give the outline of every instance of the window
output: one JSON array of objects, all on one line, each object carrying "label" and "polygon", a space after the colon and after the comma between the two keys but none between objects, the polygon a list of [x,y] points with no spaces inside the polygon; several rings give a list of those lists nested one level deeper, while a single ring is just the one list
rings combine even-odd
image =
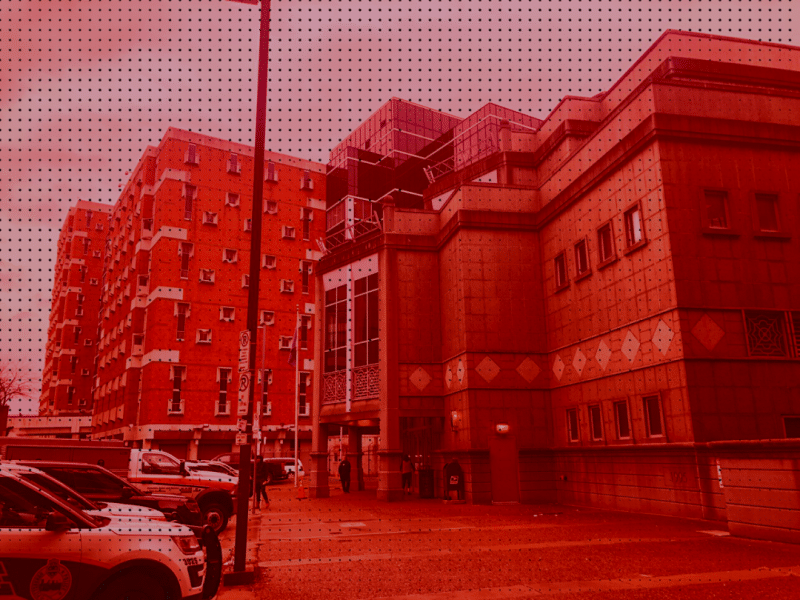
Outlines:
[{"label": "window", "polygon": [[311,317],[303,315],[300,316],[299,341],[299,346],[301,350],[308,350],[308,344],[309,330],[311,326]]},{"label": "window", "polygon": [[185,339],[186,321],[189,315],[189,303],[176,303],[176,309],[175,313],[177,317],[177,324],[176,337],[177,341],[182,341]]},{"label": "window", "polygon": [[270,416],[272,407],[269,398],[269,387],[272,382],[272,370],[268,369],[259,370],[259,382],[262,386],[262,394],[261,403],[263,416]]},{"label": "window", "polygon": [[614,258],[616,254],[613,242],[613,233],[611,221],[609,222],[598,229],[598,245],[600,256],[600,262],[603,263],[610,261]]},{"label": "window", "polygon": [[291,349],[291,345],[293,340],[293,336],[279,336],[279,350],[287,350]]},{"label": "window", "polygon": [[98,222],[95,227],[96,231],[103,231],[103,224],[102,222]]},{"label": "window", "polygon": [[245,218],[243,222],[243,231],[246,232],[251,232],[252,230],[252,219],[248,218]]},{"label": "window", "polygon": [[626,244],[629,249],[644,241],[644,236],[641,211],[640,205],[638,204],[624,212],[624,219],[626,239]]},{"label": "window", "polygon": [[68,393],[67,404],[71,405],[73,402],[74,397],[76,389],[75,387],[68,387]]},{"label": "window", "polygon": [[87,231],[91,226],[91,223],[93,215],[93,211],[91,210],[87,210],[86,213],[86,227]]},{"label": "window", "polygon": [[221,415],[225,415],[229,414],[228,390],[231,379],[232,369],[228,368],[219,368],[217,371],[217,377],[219,384],[219,395],[216,410],[216,414]]},{"label": "window", "polygon": [[182,392],[182,384],[186,377],[186,367],[173,365],[171,368],[171,379],[173,384],[172,395],[170,400],[168,413],[183,413],[183,406],[181,394]]},{"label": "window", "polygon": [[87,270],[85,266],[81,265],[78,267],[79,277],[79,281],[80,283],[84,283],[85,281]]},{"label": "window", "polygon": [[77,369],[78,361],[78,357],[74,355],[70,357],[70,372],[72,373],[76,373]]},{"label": "window", "polygon": [[84,345],[87,346],[92,346],[92,340],[88,339],[87,339],[85,340],[84,341]]},{"label": "window", "polygon": [[379,317],[378,274],[374,273],[354,281],[353,320],[354,368],[379,363]]},{"label": "window", "polygon": [[97,250],[93,251],[93,257],[96,258],[101,258],[102,256],[102,255],[100,250]]},{"label": "window", "polygon": [[285,239],[295,239],[295,229],[296,228],[284,225],[282,227],[282,237]]},{"label": "window", "polygon": [[262,267],[268,269],[275,269],[277,265],[277,260],[276,256],[270,255],[262,255]]},{"label": "window", "polygon": [[138,275],[138,286],[143,287],[147,287],[149,282],[149,278],[148,275]]},{"label": "window", "polygon": [[314,189],[313,181],[311,178],[310,173],[307,169],[303,174],[301,181],[301,190],[310,191]]},{"label": "window", "polygon": [[575,263],[576,273],[578,276],[583,275],[589,272],[589,265],[588,252],[586,240],[581,240],[574,246],[575,254]]},{"label": "window", "polygon": [[260,313],[260,317],[259,322],[262,325],[274,325],[275,319],[275,315],[273,311],[262,310]]},{"label": "window", "polygon": [[84,256],[88,256],[90,247],[91,245],[91,240],[87,238],[83,238],[83,254]]},{"label": "window", "polygon": [[800,416],[784,416],[783,419],[785,431],[785,438],[800,438]]},{"label": "window", "polygon": [[189,269],[189,261],[193,254],[193,243],[181,242],[179,245],[180,269],[180,279],[188,279]]},{"label": "window", "polygon": [[196,195],[196,187],[188,184],[184,184],[184,193],[183,197],[184,203],[184,220],[191,220],[192,218],[193,205]]},{"label": "window", "polygon": [[200,283],[215,283],[215,270],[211,269],[200,269]]},{"label": "window", "polygon": [[778,213],[778,194],[757,193],[755,197],[758,230],[765,232],[776,232],[780,231]]},{"label": "window", "polygon": [[563,252],[554,258],[555,285],[557,290],[564,289],[568,284],[567,273],[566,254]]},{"label": "window", "polygon": [[301,277],[302,293],[307,294],[310,292],[310,284],[312,269],[312,263],[308,261],[301,261],[300,264]]},{"label": "window", "polygon": [[280,282],[280,293],[294,293],[294,280],[282,279]]},{"label": "window", "polygon": [[218,214],[214,212],[205,211],[203,214],[203,224],[208,225],[218,225]]},{"label": "window", "polygon": [[228,173],[235,174],[240,174],[241,170],[241,166],[238,159],[238,155],[232,152],[227,162],[227,167]]},{"label": "window", "polygon": [[278,206],[276,201],[270,200],[265,201],[265,207],[264,209],[266,213],[275,215],[278,211]]},{"label": "window", "polygon": [[658,395],[648,396],[643,398],[643,402],[645,414],[645,419],[647,427],[647,433],[648,437],[659,437],[663,436],[663,426],[660,407],[660,399]]},{"label": "window", "polygon": [[189,144],[187,150],[185,154],[184,159],[185,164],[194,165],[199,164],[199,156],[197,150],[196,144]]},{"label": "window", "polygon": [[240,207],[240,195],[237,193],[227,192],[226,196],[226,200],[225,205],[232,207]]},{"label": "window", "polygon": [[728,193],[724,191],[705,190],[705,211],[708,227],[712,229],[729,229]]},{"label": "window", "polygon": [[590,426],[591,428],[592,440],[598,441],[603,439],[602,417],[600,405],[591,405],[589,408]]},{"label": "window", "polygon": [[572,442],[576,442],[580,440],[580,436],[578,426],[578,412],[576,408],[566,410],[567,418],[567,429],[568,441]]},{"label": "window", "polygon": [[95,286],[99,285],[99,283],[98,279],[94,278],[90,279],[90,285]]},{"label": "window", "polygon": [[788,350],[785,327],[785,317],[782,311],[744,311],[745,327],[747,339],[748,352],[750,356],[771,356],[776,357],[787,356]]},{"label": "window", "polygon": [[300,372],[298,379],[298,394],[299,416],[310,416],[310,406],[308,400],[308,393],[310,386],[309,384],[310,380],[310,373],[306,372]]},{"label": "window", "polygon": [[235,307],[230,307],[224,306],[220,308],[220,320],[230,322],[234,321],[235,315]]},{"label": "window", "polygon": [[198,329],[196,335],[196,344],[211,344],[212,340],[212,329]]},{"label": "window", "polygon": [[250,278],[249,274],[243,274],[242,277],[242,288],[249,288],[249,278]]},{"label": "window", "polygon": [[342,370],[346,368],[348,316],[347,305],[347,285],[343,285],[325,292],[325,326],[324,333],[325,337],[324,350],[324,372],[328,373]]},{"label": "window", "polygon": [[313,211],[308,208],[301,208],[301,216],[303,240],[308,242],[311,238],[311,222],[313,219]]},{"label": "window", "polygon": [[278,172],[275,163],[272,161],[268,161],[265,171],[265,181],[271,182],[275,183],[278,182]]},{"label": "window", "polygon": [[89,376],[90,374],[90,373],[89,369],[82,369],[82,376]]},{"label": "window", "polygon": [[84,311],[82,307],[81,306],[77,306],[79,307],[76,307],[75,314],[76,317],[81,317],[84,315]]},{"label": "window", "polygon": [[223,263],[229,263],[233,264],[238,262],[238,251],[234,249],[223,249]]},{"label": "window", "polygon": [[166,454],[154,453],[144,453],[142,459],[142,473],[147,474],[153,474],[176,475],[180,474],[180,468],[178,460]]},{"label": "window", "polygon": [[631,435],[628,414],[628,407],[626,401],[614,402],[614,409],[616,422],[617,434],[618,439],[630,439]]},{"label": "window", "polygon": [[81,332],[81,328],[76,326],[73,331],[74,336],[73,341],[74,344],[77,345],[80,337]]}]

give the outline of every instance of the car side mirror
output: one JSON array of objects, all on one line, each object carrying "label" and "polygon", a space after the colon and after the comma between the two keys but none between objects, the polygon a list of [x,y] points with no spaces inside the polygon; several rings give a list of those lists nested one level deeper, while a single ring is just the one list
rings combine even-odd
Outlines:
[{"label": "car side mirror", "polygon": [[185,464],[185,461],[180,461],[179,472],[181,476],[185,476],[189,475],[188,471]]},{"label": "car side mirror", "polygon": [[68,530],[72,525],[71,520],[61,513],[57,512],[51,512],[47,517],[45,526],[45,530],[54,532]]}]

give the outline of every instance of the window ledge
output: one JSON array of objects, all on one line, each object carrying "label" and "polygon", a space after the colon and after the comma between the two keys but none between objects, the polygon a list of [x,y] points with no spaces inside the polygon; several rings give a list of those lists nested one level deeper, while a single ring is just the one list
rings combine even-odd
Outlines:
[{"label": "window ledge", "polygon": [[597,270],[599,271],[604,269],[617,262],[618,258],[615,254],[614,256],[610,257],[604,261],[599,263],[597,266]]},{"label": "window ledge", "polygon": [[787,241],[791,239],[791,234],[786,232],[779,232],[757,231],[753,231],[754,238],[759,239],[772,239],[782,241]]},{"label": "window ledge", "polygon": [[578,282],[583,280],[589,277],[592,273],[592,269],[586,269],[588,270],[576,276],[573,281],[577,283]]},{"label": "window ledge", "polygon": [[554,294],[559,294],[569,289],[570,285],[569,281],[560,287],[556,287]]},{"label": "window ledge", "polygon": [[647,245],[648,240],[644,239],[631,246],[630,246],[623,250],[623,254],[626,256],[635,252]]},{"label": "window ledge", "polygon": [[729,228],[725,228],[701,227],[701,233],[706,236],[727,237],[735,238],[736,237],[740,237],[741,232],[737,230]]}]

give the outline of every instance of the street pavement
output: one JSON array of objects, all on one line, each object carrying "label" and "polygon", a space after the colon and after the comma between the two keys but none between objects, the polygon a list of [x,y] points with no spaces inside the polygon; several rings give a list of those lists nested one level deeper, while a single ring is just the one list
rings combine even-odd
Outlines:
[{"label": "street pavement", "polygon": [[[764,599],[777,600],[800,600],[800,546],[731,537],[719,523],[551,505],[506,505],[498,506],[456,505],[410,496],[403,502],[379,503],[373,490],[345,494],[333,487],[330,499],[298,500],[295,488],[289,483],[270,488],[271,508],[250,517],[249,560],[260,576],[255,586],[221,589],[219,600],[269,599],[296,600],[478,600],[544,598],[556,600]],[[235,520],[222,536],[223,548],[233,549]]]}]

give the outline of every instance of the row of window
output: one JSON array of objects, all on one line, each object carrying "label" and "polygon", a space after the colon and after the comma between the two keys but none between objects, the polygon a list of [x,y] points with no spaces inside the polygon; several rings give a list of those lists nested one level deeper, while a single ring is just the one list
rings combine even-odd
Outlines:
[{"label": "row of window", "polygon": [[[648,438],[663,438],[665,434],[664,423],[660,395],[654,395],[644,396],[641,400],[643,412],[645,419],[646,434]],[[629,404],[626,399],[613,402],[613,421],[615,439],[621,441],[631,440],[633,436],[632,431]],[[600,403],[587,405],[590,440],[596,442],[608,439]],[[566,427],[567,441],[571,443],[577,443],[581,441],[581,407],[566,409]]]},{"label": "row of window", "polygon": [[[630,251],[643,245],[646,241],[645,233],[640,203],[637,202],[623,213],[623,222],[625,234],[626,251]],[[597,228],[596,234],[598,253],[598,262],[597,267],[601,268],[613,262],[617,257],[612,219]],[[583,238],[575,243],[573,248],[576,280],[581,279],[589,275],[591,271],[587,238]],[[556,291],[567,289],[569,282],[567,251],[563,251],[554,258],[554,267]]]},{"label": "row of window", "polygon": [[352,331],[353,366],[356,368],[379,363],[379,282],[378,273],[373,274],[354,280],[352,284],[352,321],[347,307],[350,288],[348,283],[325,292],[325,327],[324,372],[329,373],[346,369],[347,365],[347,332]]},{"label": "row of window", "polygon": [[[782,223],[781,214],[780,195],[776,193],[755,192],[751,194],[752,202],[753,225],[756,232],[767,234],[774,234],[782,232],[785,228]],[[704,189],[703,193],[704,203],[703,224],[706,229],[723,232],[732,230],[733,224],[733,214],[729,192],[723,189]]]}]

